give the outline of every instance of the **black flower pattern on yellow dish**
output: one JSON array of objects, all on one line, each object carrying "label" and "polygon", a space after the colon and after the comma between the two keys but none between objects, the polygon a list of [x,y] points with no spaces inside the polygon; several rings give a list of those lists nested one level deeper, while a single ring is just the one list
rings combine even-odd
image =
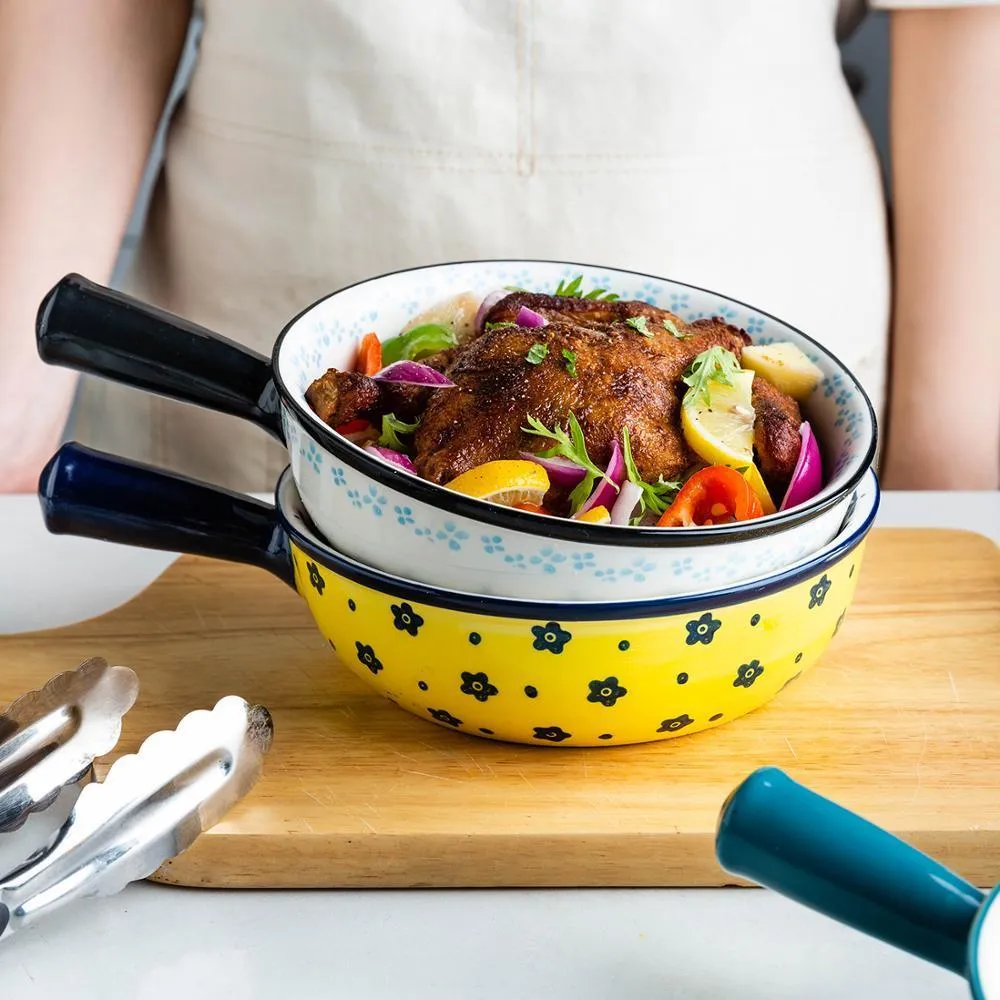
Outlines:
[{"label": "black flower pattern on yellow dish", "polygon": [[593,703],[599,703],[607,707],[613,706],[619,698],[624,697],[627,693],[627,689],[619,685],[617,677],[611,676],[603,680],[593,680],[589,682],[589,693],[586,700]]},{"label": "black flower pattern on yellow dish", "polygon": [[322,596],[326,583],[317,566],[313,561],[308,561],[307,566],[310,583],[317,592]]},{"label": "black flower pattern on yellow dish", "polygon": [[765,671],[756,658],[743,665],[738,666],[737,676],[733,683],[734,687],[750,688],[759,676]]},{"label": "black flower pattern on yellow dish", "polygon": [[721,620],[714,618],[710,612],[706,612],[699,618],[686,622],[687,636],[686,641],[687,645],[710,644],[713,640],[715,634],[721,626]]},{"label": "black flower pattern on yellow dish", "polygon": [[428,713],[437,721],[454,727],[458,727],[462,725],[462,720],[452,715],[448,711],[441,709],[428,709]]},{"label": "black flower pattern on yellow dish", "polygon": [[810,594],[809,609],[822,606],[832,584],[828,577],[824,574],[819,581],[810,590]]},{"label": "black flower pattern on yellow dish", "polygon": [[360,662],[375,676],[383,669],[383,665],[376,655],[372,646],[356,641],[357,657]]},{"label": "black flower pattern on yellow dish", "polygon": [[677,717],[663,720],[657,731],[661,733],[666,732],[676,732],[692,724],[695,721],[687,714],[683,714]]},{"label": "black flower pattern on yellow dish", "polygon": [[424,623],[424,619],[415,611],[409,603],[404,602],[398,605],[391,605],[391,610],[394,617],[394,624],[396,629],[407,632],[411,636],[417,636],[420,628]]},{"label": "black flower pattern on yellow dish", "polygon": [[572,734],[565,731],[560,726],[552,726],[548,727],[534,727],[534,739],[558,743],[570,738]]},{"label": "black flower pattern on yellow dish", "polygon": [[550,622],[544,625],[532,626],[531,630],[534,636],[533,649],[540,651],[549,651],[555,654],[562,653],[565,645],[571,640],[572,636],[570,632],[561,628],[558,622]]},{"label": "black flower pattern on yellow dish", "polygon": [[489,678],[485,672],[472,673],[463,671],[461,675],[462,681],[461,690],[464,694],[471,695],[481,702],[485,702],[490,697],[498,694],[498,688],[489,682]]}]

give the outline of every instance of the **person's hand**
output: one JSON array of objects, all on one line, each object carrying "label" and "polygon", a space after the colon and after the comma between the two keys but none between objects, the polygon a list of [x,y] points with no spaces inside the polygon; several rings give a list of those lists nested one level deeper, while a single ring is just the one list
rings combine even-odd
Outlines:
[{"label": "person's hand", "polygon": [[1000,270],[1000,6],[902,10],[892,13],[892,83],[891,116],[896,283],[890,391],[883,484],[890,489],[997,489],[1000,485],[1000,332],[997,293]]}]

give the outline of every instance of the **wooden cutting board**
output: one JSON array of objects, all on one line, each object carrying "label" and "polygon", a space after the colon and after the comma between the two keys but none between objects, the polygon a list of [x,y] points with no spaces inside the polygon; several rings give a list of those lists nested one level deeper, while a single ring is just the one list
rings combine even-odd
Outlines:
[{"label": "wooden cutting board", "polygon": [[731,884],[714,859],[715,821],[726,795],[752,768],[769,763],[916,844],[982,887],[1000,881],[1000,549],[982,536],[952,531],[882,529],[872,534],[853,611],[820,665],[763,710],[716,730],[646,746],[576,750],[502,745],[434,727],[395,708],[338,665],[296,595],[262,571],[185,556],[134,601],[102,617],[64,629],[0,638],[0,705],[93,654],[134,667],[142,681],[140,700],[127,718],[119,753],[130,752],[152,729],[172,727],[183,714],[232,692],[268,706],[275,720],[276,738],[261,784],[223,822],[155,876],[160,882],[213,887],[697,886]]}]

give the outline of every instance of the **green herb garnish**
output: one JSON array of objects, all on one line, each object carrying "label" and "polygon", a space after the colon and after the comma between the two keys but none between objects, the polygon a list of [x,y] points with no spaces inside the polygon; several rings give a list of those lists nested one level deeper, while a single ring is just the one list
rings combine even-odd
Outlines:
[{"label": "green herb garnish", "polygon": [[423,324],[382,343],[382,361],[384,366],[400,360],[418,360],[423,357],[429,356],[456,345],[457,339],[453,331],[446,327],[438,324]]},{"label": "green herb garnish", "polygon": [[529,364],[536,365],[540,364],[546,357],[548,353],[548,347],[545,343],[536,342],[531,347],[526,354],[525,359]]},{"label": "green herb garnish", "polygon": [[529,414],[527,419],[530,426],[521,428],[524,433],[532,434],[552,440],[556,443],[546,451],[537,452],[540,458],[561,457],[567,459],[584,468],[585,474],[581,481],[570,494],[571,512],[575,513],[583,504],[591,494],[596,480],[603,479],[615,485],[600,468],[593,463],[588,454],[581,426],[575,415],[570,411],[568,418],[568,431],[557,424],[551,431],[536,418]]},{"label": "green herb garnish", "polygon": [[640,488],[641,492],[639,500],[640,514],[631,520],[634,525],[640,522],[648,510],[658,517],[670,506],[681,487],[681,483],[677,481],[666,481],[660,476],[657,483],[651,484],[644,481],[639,474],[635,465],[632,453],[628,426],[622,428],[623,455],[628,480]]},{"label": "green herb garnish", "polygon": [[512,285],[503,286],[504,290],[509,291],[513,293],[519,293],[530,294],[527,290],[518,286]]},{"label": "green herb garnish", "polygon": [[382,420],[382,430],[377,444],[381,446],[405,452],[408,446],[401,441],[399,435],[409,435],[415,432],[420,422],[419,416],[413,423],[407,423],[399,419],[392,413],[383,415]]},{"label": "green herb garnish", "polygon": [[486,322],[484,325],[484,331],[489,331],[507,328],[517,328],[518,324],[511,321],[500,321],[498,322]]},{"label": "green herb garnish", "polygon": [[597,300],[611,302],[616,301],[621,297],[602,288],[596,288],[586,293],[582,291],[583,275],[577,275],[573,280],[566,282],[560,281],[554,294],[557,296],[590,300]]},{"label": "green herb garnish", "polygon": [[662,323],[665,330],[677,339],[682,340],[686,339],[687,334],[681,332],[673,321],[668,318],[663,318]]},{"label": "green herb garnish", "polygon": [[732,382],[730,377],[740,371],[740,365],[734,353],[724,348],[715,346],[699,354],[692,362],[687,372],[683,377],[683,382],[691,388],[684,398],[689,396],[694,400],[701,398],[706,405],[710,405],[710,384],[714,382],[723,385],[731,386]]},{"label": "green herb garnish", "polygon": [[628,318],[625,323],[645,337],[652,338],[653,334],[648,328],[648,322],[647,317],[641,316]]},{"label": "green herb garnish", "polygon": [[566,370],[571,377],[576,378],[578,375],[576,367],[577,353],[567,348],[563,348],[561,353],[566,363]]}]

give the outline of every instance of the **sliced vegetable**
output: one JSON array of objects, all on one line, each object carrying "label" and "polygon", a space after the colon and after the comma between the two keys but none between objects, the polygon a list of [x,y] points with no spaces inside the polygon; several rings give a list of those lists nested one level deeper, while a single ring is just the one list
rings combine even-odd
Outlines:
[{"label": "sliced vegetable", "polygon": [[400,439],[400,435],[409,435],[415,432],[420,422],[419,416],[413,423],[408,423],[397,418],[393,413],[383,415],[381,425],[381,432],[378,442],[380,446],[402,451],[406,451],[406,446]]},{"label": "sliced vegetable", "polygon": [[493,307],[510,293],[505,289],[498,289],[487,294],[480,305],[475,317],[474,327],[477,333],[481,332],[484,327],[485,317]]},{"label": "sliced vegetable", "polygon": [[605,477],[606,473],[593,463],[588,454],[582,429],[575,415],[570,411],[568,418],[568,430],[558,425],[552,430],[547,429],[538,419],[529,414],[527,419],[530,426],[521,428],[526,433],[533,434],[555,441],[554,446],[539,453],[535,458],[563,457],[585,469],[584,476],[570,494],[571,510],[575,512],[579,509],[591,494],[596,479]]},{"label": "sliced vegetable", "polygon": [[364,450],[374,454],[381,458],[385,461],[416,475],[417,473],[416,467],[410,458],[405,454],[401,452],[390,448],[382,447],[377,445],[369,444]]},{"label": "sliced vegetable", "polygon": [[611,523],[611,516],[608,510],[605,506],[595,506],[586,511],[583,511],[574,516],[574,519],[584,523],[603,524],[607,524]]},{"label": "sliced vegetable", "polygon": [[392,338],[381,345],[381,361],[387,366],[402,360],[414,360],[429,356],[456,345],[457,339],[453,331],[446,327],[438,324],[424,324]]},{"label": "sliced vegetable", "polygon": [[344,436],[349,436],[370,429],[372,426],[368,420],[363,418],[358,418],[334,428],[337,432]]},{"label": "sliced vegetable", "polygon": [[372,376],[383,367],[382,345],[378,337],[373,331],[363,337],[360,343],[355,368],[360,373]]},{"label": "sliced vegetable", "polygon": [[784,510],[797,506],[810,500],[820,492],[823,485],[822,460],[817,441],[808,422],[803,422],[799,428],[802,441],[798,458],[789,486],[779,508]]},{"label": "sliced vegetable", "polygon": [[798,401],[804,401],[823,377],[823,373],[797,346],[789,341],[764,345],[753,345],[743,348],[742,359],[745,367],[753,370],[765,378],[777,388]]},{"label": "sliced vegetable", "polygon": [[540,506],[550,485],[546,471],[537,462],[521,460],[498,460],[485,463],[461,474],[446,485],[450,489],[468,496],[508,506],[526,502]]},{"label": "sliced vegetable", "polygon": [[625,466],[621,446],[616,438],[612,443],[612,448],[607,467],[602,477],[590,495],[578,509],[575,516],[586,513],[593,508],[601,506],[610,510],[618,496],[620,484],[625,479]]},{"label": "sliced vegetable", "polygon": [[656,484],[646,483],[637,471],[632,454],[629,428],[625,425],[622,429],[622,439],[623,453],[628,481],[640,489],[640,520],[648,511],[659,517],[668,507],[681,487],[681,483],[677,481],[667,481],[660,475]]},{"label": "sliced vegetable", "polygon": [[675,500],[658,521],[658,527],[680,527],[703,526],[749,520],[764,515],[761,503],[743,476],[737,471],[726,466],[710,466],[694,474],[681,489]]},{"label": "sliced vegetable", "polygon": [[523,459],[535,462],[542,466],[546,471],[552,486],[564,489],[570,489],[577,485],[586,474],[587,470],[571,460],[558,457],[544,457],[523,450],[520,454]]},{"label": "sliced vegetable", "polygon": [[610,520],[612,524],[624,526],[630,524],[633,512],[642,497],[643,492],[640,486],[631,481],[626,481],[621,486],[619,495],[610,511]]},{"label": "sliced vegetable", "polygon": [[522,306],[517,314],[516,321],[519,326],[531,328],[540,328],[547,325],[547,320],[540,314],[532,310],[525,306]]},{"label": "sliced vegetable", "polygon": [[454,387],[454,383],[443,374],[435,369],[415,361],[401,360],[393,363],[382,369],[372,377],[377,381],[382,381],[436,388]]}]

